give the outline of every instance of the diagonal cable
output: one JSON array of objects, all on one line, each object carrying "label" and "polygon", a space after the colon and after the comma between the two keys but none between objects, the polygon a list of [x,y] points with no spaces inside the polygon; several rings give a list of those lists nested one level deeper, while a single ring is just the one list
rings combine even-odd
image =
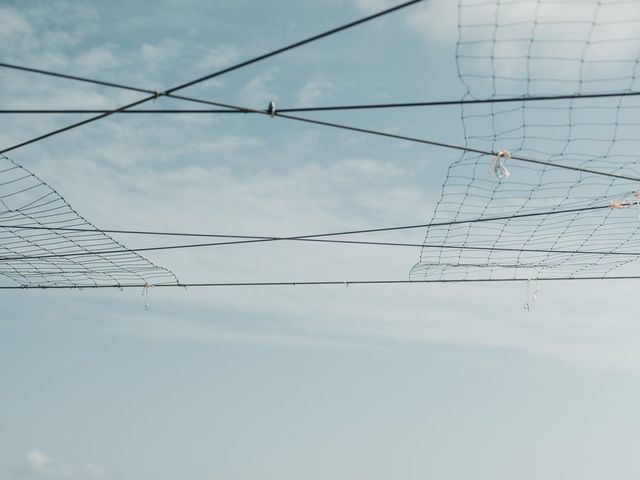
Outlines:
[{"label": "diagonal cable", "polygon": [[[96,121],[127,109],[143,104],[161,96],[170,95],[175,92],[236,70],[321,39],[378,18],[423,1],[424,0],[412,0],[329,30],[283,47],[222,69],[210,74],[170,88],[163,92],[157,91],[141,99],[101,114],[63,127],[0,150],[0,155],[53,136]],[[106,85],[109,82],[102,82],[103,85],[121,88],[125,87],[118,84]]]}]

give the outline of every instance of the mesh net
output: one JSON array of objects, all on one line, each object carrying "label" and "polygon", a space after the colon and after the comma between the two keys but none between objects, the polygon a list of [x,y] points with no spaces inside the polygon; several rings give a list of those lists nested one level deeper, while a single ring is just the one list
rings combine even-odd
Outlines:
[{"label": "mesh net", "polygon": [[[495,157],[466,152],[450,166],[432,221],[441,222],[604,206],[599,209],[428,228],[420,259],[410,272],[411,279],[469,279],[604,276],[631,271],[640,249],[638,197],[633,193],[640,189],[640,182],[617,178],[504,159],[509,176],[502,175]],[[459,77],[466,90],[464,99],[496,99],[508,97],[581,94],[638,90],[640,34],[640,1],[558,1],[528,0],[494,1],[460,0],[456,58]],[[466,146],[495,153],[503,149],[515,156],[638,178],[640,98],[634,96],[601,98],[461,105],[461,116]]]},{"label": "mesh net", "polygon": [[[0,275],[23,286],[63,286],[179,283],[173,273],[150,262],[134,252],[127,249],[106,234],[99,231],[90,223],[79,215],[57,192],[28,170],[6,157],[0,155],[0,230]],[[46,228],[76,228],[90,231],[78,231],[46,230]],[[45,227],[45,229],[29,229],[24,227]],[[117,253],[103,253],[113,250]]]}]

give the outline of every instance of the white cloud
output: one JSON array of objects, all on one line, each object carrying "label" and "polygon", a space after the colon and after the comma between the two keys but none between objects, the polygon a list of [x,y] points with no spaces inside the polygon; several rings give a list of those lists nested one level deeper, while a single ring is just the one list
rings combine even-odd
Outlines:
[{"label": "white cloud", "polygon": [[392,0],[354,0],[354,4],[356,8],[364,13],[370,14],[376,12],[383,10],[392,6],[397,3]]},{"label": "white cloud", "polygon": [[[407,26],[411,30],[421,35],[429,41],[443,41],[454,40],[457,36],[457,0],[429,0],[421,4],[413,5],[403,12],[396,13],[402,15]],[[355,8],[366,14],[371,14],[399,4],[392,0],[353,0]]]},{"label": "white cloud", "polygon": [[278,97],[274,85],[279,70],[276,68],[270,68],[257,75],[247,82],[238,95],[241,105],[246,105],[255,108],[266,108],[270,101],[274,101],[277,103]]},{"label": "white cloud", "polygon": [[52,464],[53,460],[50,456],[41,451],[37,449],[32,449],[27,452],[27,461],[31,469],[38,471],[42,471]]},{"label": "white cloud", "polygon": [[254,149],[264,145],[263,139],[251,136],[246,136],[226,135],[219,138],[208,140],[204,140],[196,142],[188,146],[186,150],[190,152],[205,153],[210,155],[215,154],[227,154],[247,149]]},{"label": "white cloud", "polygon": [[118,68],[122,66],[122,61],[119,55],[114,52],[116,46],[112,45],[102,45],[91,49],[78,55],[74,60],[74,70],[80,72],[99,73],[105,70]]},{"label": "white cloud", "polygon": [[2,27],[0,30],[0,41],[4,42],[11,41],[16,41],[19,37],[33,33],[33,28],[25,16],[16,11],[14,8],[8,7],[0,7],[0,16],[3,22]]},{"label": "white cloud", "polygon": [[107,472],[103,467],[91,462],[85,462],[78,464],[67,463],[58,461],[51,456],[38,449],[29,449],[26,456],[28,472],[35,478],[65,479],[68,480],[105,480],[109,478]]},{"label": "white cloud", "polygon": [[241,51],[238,47],[231,45],[221,45],[208,51],[208,53],[196,63],[196,68],[203,70],[213,70],[228,66],[235,62],[239,59]]},{"label": "white cloud", "polygon": [[144,43],[140,48],[143,61],[147,62],[151,68],[156,68],[163,64],[176,59],[181,56],[184,50],[185,46],[182,41],[170,38],[166,38],[154,44]]},{"label": "white cloud", "polygon": [[330,93],[334,87],[333,83],[325,79],[315,79],[306,83],[298,93],[297,96],[297,104],[302,107],[305,107],[317,105],[319,101],[324,100],[326,101],[326,98]]},{"label": "white cloud", "polygon": [[439,41],[437,42],[454,41],[457,37],[457,1],[443,0],[429,0],[423,5],[413,6],[410,14],[406,16],[406,23],[411,30],[417,33],[430,42]]}]

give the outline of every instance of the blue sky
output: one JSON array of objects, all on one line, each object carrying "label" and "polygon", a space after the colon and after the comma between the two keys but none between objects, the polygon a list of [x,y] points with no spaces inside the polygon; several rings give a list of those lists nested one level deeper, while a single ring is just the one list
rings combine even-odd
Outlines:
[{"label": "blue sky", "polygon": [[[0,306],[0,477],[11,479],[248,479],[429,477],[463,479],[636,477],[640,468],[632,450],[636,437],[640,332],[635,321],[637,286],[629,282],[541,284],[538,301],[527,314],[525,285],[434,285],[204,290],[149,290],[151,309],[145,312],[141,291],[7,292]],[[84,216],[99,227],[283,235],[418,223],[430,220],[448,166],[458,153],[261,117],[118,115],[13,152],[9,156],[46,180]],[[372,0],[330,0],[322,2],[193,1],[143,2],[0,2],[0,57],[2,61],[153,88],[163,89],[383,8],[386,3]],[[262,109],[271,101],[286,106],[452,99],[464,94],[455,71],[456,2],[434,0],[186,90],[185,94]],[[331,245],[273,244],[148,254],[149,260],[172,269],[183,282],[406,278],[419,250]],[[2,108],[112,108],[140,98],[137,94],[11,71],[0,71]],[[459,110],[445,109],[313,114],[317,118],[462,144]],[[3,117],[0,144],[9,146],[82,117]],[[422,242],[424,231],[378,235],[374,239]],[[165,242],[121,236],[118,240],[132,247]],[[162,98],[154,106],[185,107]]]}]

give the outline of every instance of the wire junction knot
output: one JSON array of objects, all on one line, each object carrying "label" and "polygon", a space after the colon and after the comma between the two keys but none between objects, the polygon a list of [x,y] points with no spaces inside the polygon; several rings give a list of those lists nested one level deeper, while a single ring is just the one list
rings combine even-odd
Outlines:
[{"label": "wire junction knot", "polygon": [[275,116],[277,112],[275,103],[272,101],[270,101],[267,108],[266,113],[272,117],[274,117]]}]

